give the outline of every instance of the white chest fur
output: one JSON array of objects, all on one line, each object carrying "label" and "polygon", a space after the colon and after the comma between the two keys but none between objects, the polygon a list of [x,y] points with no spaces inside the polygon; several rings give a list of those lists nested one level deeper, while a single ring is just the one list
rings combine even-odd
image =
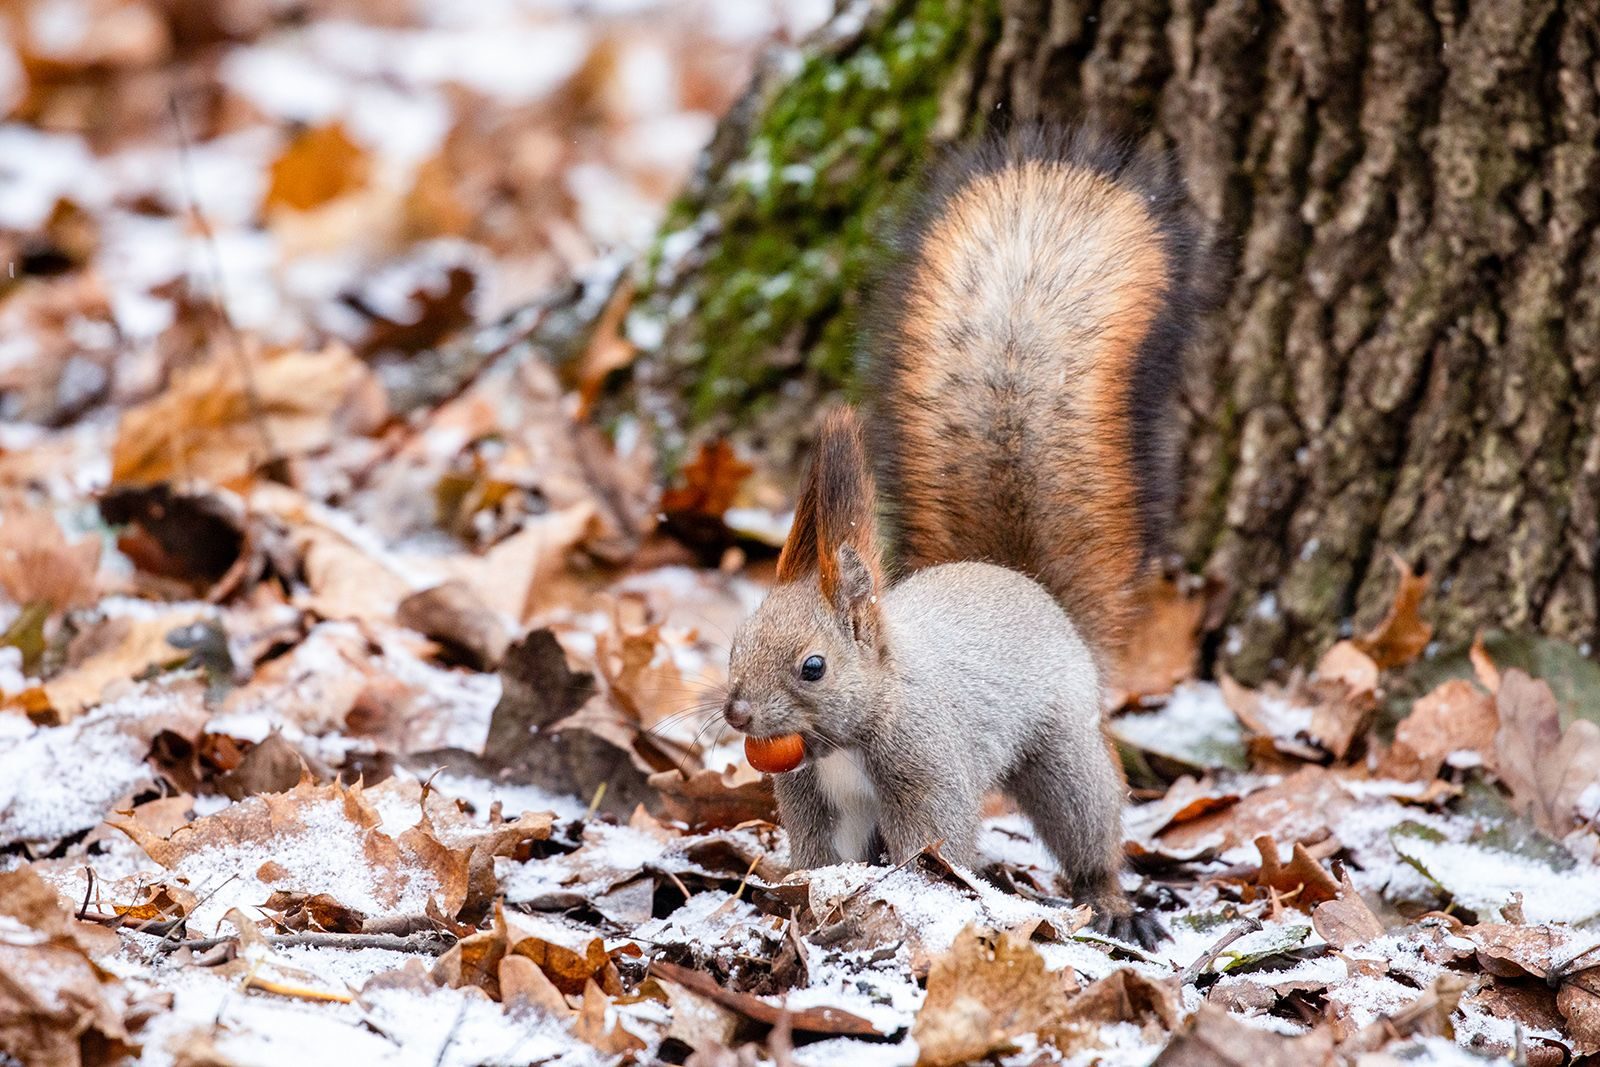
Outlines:
[{"label": "white chest fur", "polygon": [[854,750],[842,749],[831,753],[816,762],[816,772],[821,791],[835,812],[831,835],[834,851],[843,861],[869,861],[876,858],[867,854],[879,817],[879,800],[877,790],[864,770],[860,754]]}]

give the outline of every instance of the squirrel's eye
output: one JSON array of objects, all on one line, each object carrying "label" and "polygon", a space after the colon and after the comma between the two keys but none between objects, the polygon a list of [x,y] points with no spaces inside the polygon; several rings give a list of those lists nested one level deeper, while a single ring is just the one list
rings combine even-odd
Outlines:
[{"label": "squirrel's eye", "polygon": [[800,676],[804,681],[813,682],[821,679],[825,672],[826,666],[824,658],[819,655],[810,655],[803,661],[800,671]]}]

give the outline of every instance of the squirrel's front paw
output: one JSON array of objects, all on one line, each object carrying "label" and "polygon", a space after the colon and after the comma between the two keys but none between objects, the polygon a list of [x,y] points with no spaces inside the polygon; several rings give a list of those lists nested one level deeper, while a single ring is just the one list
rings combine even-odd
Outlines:
[{"label": "squirrel's front paw", "polygon": [[1147,950],[1152,950],[1168,939],[1168,933],[1153,910],[1132,910],[1116,913],[1097,908],[1090,926],[1099,932],[1125,942],[1138,945]]}]

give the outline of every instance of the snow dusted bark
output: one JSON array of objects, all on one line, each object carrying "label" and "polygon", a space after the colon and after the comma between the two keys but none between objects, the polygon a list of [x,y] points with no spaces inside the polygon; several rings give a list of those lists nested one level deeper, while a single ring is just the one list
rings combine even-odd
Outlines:
[{"label": "snow dusted bark", "polygon": [[1374,622],[1392,592],[1389,548],[1434,576],[1429,608],[1444,642],[1465,641],[1481,626],[1527,627],[1583,643],[1595,640],[1600,506],[1600,146],[1600,14],[1581,0],[1214,0],[877,0],[850,4],[804,51],[773,57],[719,133],[652,251],[635,266],[627,335],[643,352],[613,383],[602,414],[644,413],[671,449],[692,434],[730,430],[783,463],[801,444],[819,399],[850,387],[855,310],[873,246],[905,177],[932,146],[981,130],[990,115],[1140,128],[1175,151],[1198,211],[1220,237],[1217,268],[1225,293],[1190,361],[1182,402],[1184,499],[1174,547],[1230,590],[1217,635],[1233,669],[1247,677],[1314,655],[1345,624]]}]

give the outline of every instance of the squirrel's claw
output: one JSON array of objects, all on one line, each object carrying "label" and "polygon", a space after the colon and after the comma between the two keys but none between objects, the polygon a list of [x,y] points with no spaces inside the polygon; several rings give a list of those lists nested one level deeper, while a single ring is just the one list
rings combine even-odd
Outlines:
[{"label": "squirrel's claw", "polygon": [[1137,945],[1146,950],[1153,950],[1168,938],[1168,933],[1153,910],[1139,909],[1119,912],[1097,907],[1091,926],[1096,931],[1118,940]]}]

